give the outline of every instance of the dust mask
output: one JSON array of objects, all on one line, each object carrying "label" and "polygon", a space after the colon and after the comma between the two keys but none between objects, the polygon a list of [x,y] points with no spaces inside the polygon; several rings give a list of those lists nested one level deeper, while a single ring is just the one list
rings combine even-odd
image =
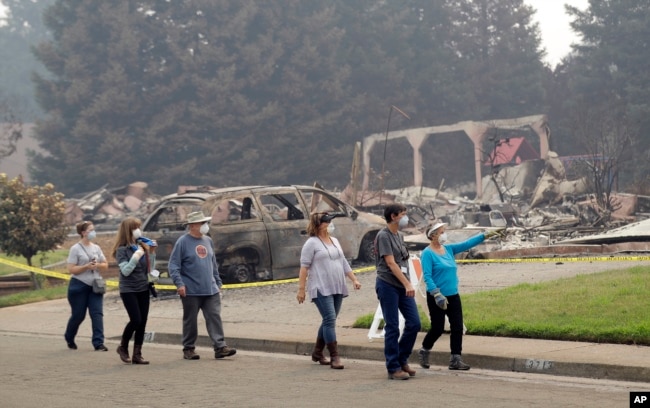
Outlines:
[{"label": "dust mask", "polygon": [[438,238],[439,243],[442,244],[446,242],[447,242],[448,238],[447,234],[448,233],[444,232]]},{"label": "dust mask", "polygon": [[333,223],[329,223],[328,227],[327,228],[328,233],[332,234],[335,229],[335,227]]},{"label": "dust mask", "polygon": [[142,236],[142,233],[140,229],[138,228],[134,230],[133,229],[132,234],[134,239],[138,239],[139,238]]},{"label": "dust mask", "polygon": [[200,233],[203,235],[204,235],[208,234],[209,230],[209,227],[207,223],[205,223],[201,225],[200,229]]},{"label": "dust mask", "polygon": [[88,240],[92,240],[91,241],[95,239],[96,237],[96,231],[94,230],[92,231],[90,231],[87,236]]},{"label": "dust mask", "polygon": [[406,228],[408,225],[409,219],[407,215],[405,215],[399,220],[398,225],[400,229]]}]

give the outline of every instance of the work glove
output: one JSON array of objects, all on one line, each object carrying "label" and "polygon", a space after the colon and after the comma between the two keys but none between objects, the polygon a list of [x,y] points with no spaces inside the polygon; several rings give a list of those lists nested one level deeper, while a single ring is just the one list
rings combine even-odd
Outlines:
[{"label": "work glove", "polygon": [[435,289],[431,291],[430,290],[429,294],[434,297],[434,300],[437,306],[443,310],[446,310],[448,305],[448,301],[446,297],[441,293],[439,289]]},{"label": "work glove", "polygon": [[133,258],[137,263],[144,254],[144,250],[143,248],[139,246],[132,256],[132,260]]},{"label": "work glove", "polygon": [[487,231],[484,233],[485,239],[489,239],[493,237],[500,236],[500,237],[504,236],[505,232],[505,228],[500,228],[498,229]]}]

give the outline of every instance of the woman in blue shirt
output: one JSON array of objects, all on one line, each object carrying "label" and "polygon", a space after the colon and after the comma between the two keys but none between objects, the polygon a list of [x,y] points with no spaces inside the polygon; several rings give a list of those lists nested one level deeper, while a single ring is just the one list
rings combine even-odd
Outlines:
[{"label": "woman in blue shirt", "polygon": [[446,244],[447,238],[445,223],[437,223],[426,230],[426,235],[430,241],[430,245],[422,251],[421,262],[423,270],[423,279],[426,285],[427,295],[427,302],[431,323],[431,327],[422,342],[422,347],[418,353],[420,366],[429,369],[429,355],[435,341],[443,334],[446,314],[450,325],[450,343],[451,353],[449,370],[469,370],[470,366],[461,360],[463,328],[463,317],[461,300],[458,291],[458,279],[455,255],[468,250],[482,243],[485,239],[498,234],[498,230],[479,234],[460,243]]}]

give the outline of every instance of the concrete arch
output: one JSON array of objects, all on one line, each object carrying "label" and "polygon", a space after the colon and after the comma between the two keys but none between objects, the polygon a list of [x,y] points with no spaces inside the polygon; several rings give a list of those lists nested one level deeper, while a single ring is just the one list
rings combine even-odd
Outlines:
[{"label": "concrete arch", "polygon": [[369,183],[370,168],[370,153],[377,142],[403,138],[407,139],[413,150],[414,186],[422,186],[422,156],[420,148],[429,135],[462,131],[473,141],[475,157],[476,197],[480,199],[482,195],[481,152],[481,146],[489,129],[516,129],[528,126],[532,128],[540,138],[540,154],[542,158],[546,158],[549,148],[550,131],[548,127],[546,115],[533,115],[524,117],[509,119],[502,119],[487,121],[463,121],[455,124],[393,131],[386,133],[375,133],[364,138],[362,143],[363,165],[363,182],[362,187],[363,191],[367,191]]}]

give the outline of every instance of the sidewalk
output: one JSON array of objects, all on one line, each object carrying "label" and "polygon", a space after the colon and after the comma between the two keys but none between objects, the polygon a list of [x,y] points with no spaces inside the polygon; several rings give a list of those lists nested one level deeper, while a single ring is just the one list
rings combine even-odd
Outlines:
[{"label": "sidewalk", "polygon": [[[508,338],[471,336],[467,335],[464,339],[464,360],[473,367],[492,370],[538,373],[555,375],[650,383],[650,347]],[[224,316],[224,324],[227,341],[230,346],[246,350],[294,354],[309,356],[314,342],[315,324],[313,320],[300,324],[293,318],[279,318],[273,322],[256,315],[228,320],[227,312]],[[60,344],[54,344],[53,350],[66,348],[63,335],[69,314],[69,306],[66,299],[49,301],[0,309],[0,332],[8,332],[59,335],[61,339]],[[178,298],[153,302],[147,328],[154,343],[179,344],[179,359],[181,355],[180,336],[182,312]],[[337,327],[337,335],[341,356],[347,360],[359,359],[383,361],[383,339],[368,340],[368,330],[343,327]],[[114,353],[127,317],[118,295],[113,292],[106,295],[104,311],[105,333],[110,351]],[[449,337],[445,334],[436,344],[431,354],[432,370],[446,370],[449,357]],[[77,342],[80,348],[90,348],[90,323],[88,317],[81,326]],[[200,316],[200,338],[197,346],[212,347]],[[417,363],[417,356],[414,352],[411,360],[414,369],[422,370]],[[296,309],[296,314],[303,314],[312,308]],[[421,333],[416,344],[416,350],[425,334]],[[257,308],[266,306],[258,303]]]}]

